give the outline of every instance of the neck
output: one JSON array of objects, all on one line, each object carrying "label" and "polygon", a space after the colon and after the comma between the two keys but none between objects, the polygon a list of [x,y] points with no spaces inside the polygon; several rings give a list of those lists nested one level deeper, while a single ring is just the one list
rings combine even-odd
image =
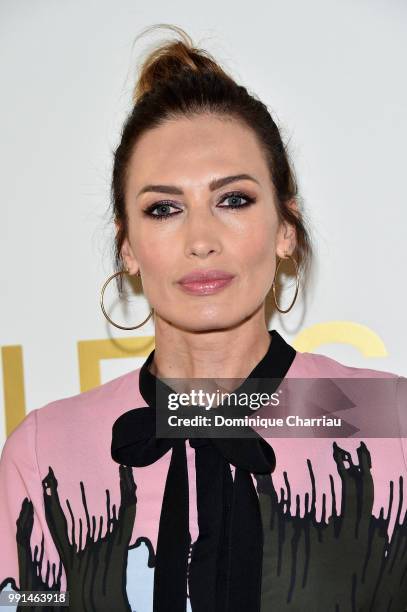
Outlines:
[{"label": "neck", "polygon": [[249,321],[239,326],[232,328],[199,332],[184,331],[167,324],[162,324],[158,318],[156,325],[154,358],[149,368],[152,374],[159,378],[216,378],[220,376],[224,378],[246,378],[253,369],[266,353],[270,344],[270,335],[263,321]]}]

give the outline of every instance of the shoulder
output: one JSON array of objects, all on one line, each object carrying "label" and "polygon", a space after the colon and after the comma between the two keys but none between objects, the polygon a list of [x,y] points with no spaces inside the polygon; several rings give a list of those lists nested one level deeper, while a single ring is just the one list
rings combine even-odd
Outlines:
[{"label": "shoulder", "polygon": [[291,366],[287,376],[308,378],[313,377],[317,378],[322,377],[353,378],[401,378],[397,373],[372,368],[356,367],[348,365],[325,355],[311,352],[301,352],[297,351],[295,358]]},{"label": "shoulder", "polygon": [[111,422],[127,410],[146,405],[139,391],[139,375],[140,367],[87,391],[63,398],[57,399],[30,411],[8,437],[2,451],[8,454],[15,449],[20,449],[26,445],[33,448],[39,435],[42,442],[48,436],[54,436],[56,431],[69,432],[74,433],[100,430],[105,424],[108,428]]},{"label": "shoulder", "polygon": [[318,379],[325,378],[334,379],[335,384],[332,388],[333,392],[338,386],[349,396],[352,392],[352,397],[369,402],[371,406],[376,405],[378,401],[382,402],[386,401],[388,409],[392,406],[397,406],[399,415],[403,416],[400,425],[401,437],[405,438],[407,434],[407,378],[390,371],[372,368],[351,366],[325,355],[309,352],[298,352],[287,375],[290,378]]},{"label": "shoulder", "polygon": [[40,418],[50,413],[63,413],[75,411],[99,411],[115,406],[120,407],[128,404],[135,405],[138,400],[142,399],[139,392],[139,377],[140,367],[113,379],[89,390],[85,391],[63,398],[55,400],[38,409]]},{"label": "shoulder", "polygon": [[29,456],[35,453],[35,442],[37,427],[37,413],[38,409],[34,409],[28,413],[15,429],[10,433],[6,439],[1,452],[1,458],[3,466],[6,460],[9,464],[18,461],[19,465],[24,458],[28,459]]}]

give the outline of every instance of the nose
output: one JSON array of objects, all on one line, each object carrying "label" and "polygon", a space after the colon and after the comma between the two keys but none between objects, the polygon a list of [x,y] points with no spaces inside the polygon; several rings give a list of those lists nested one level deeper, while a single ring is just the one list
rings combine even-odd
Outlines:
[{"label": "nose", "polygon": [[221,253],[221,225],[217,220],[213,212],[204,207],[200,210],[198,206],[189,212],[188,217],[184,226],[185,232],[185,252],[188,257],[192,255],[200,257],[206,257],[212,253]]}]

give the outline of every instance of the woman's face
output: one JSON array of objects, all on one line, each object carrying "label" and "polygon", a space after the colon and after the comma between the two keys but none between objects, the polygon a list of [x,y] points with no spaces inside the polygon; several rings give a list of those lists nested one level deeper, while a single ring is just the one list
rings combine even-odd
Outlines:
[{"label": "woman's face", "polygon": [[[137,143],[130,160],[125,196],[128,219],[128,235],[123,244],[122,256],[132,275],[140,271],[144,293],[157,318],[188,331],[206,331],[233,327],[257,312],[261,317],[265,299],[271,287],[275,272],[276,258],[293,251],[295,244],[295,229],[285,224],[279,225],[272,184],[267,166],[253,132],[232,119],[227,120],[211,115],[201,115],[196,117],[172,120],[144,134]],[[187,273],[209,270],[220,270],[234,276],[222,289],[201,288],[201,293],[194,293],[178,283]],[[225,179],[244,174],[248,178]]]}]

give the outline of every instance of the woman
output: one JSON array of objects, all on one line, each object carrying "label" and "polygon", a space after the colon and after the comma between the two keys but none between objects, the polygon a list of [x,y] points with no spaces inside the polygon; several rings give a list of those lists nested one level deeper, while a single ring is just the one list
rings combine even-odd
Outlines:
[{"label": "woman", "polygon": [[[168,394],[172,389],[163,379],[243,379],[241,387],[229,383],[229,389],[243,389],[252,381],[304,379],[368,379],[392,383],[386,390],[386,411],[405,406],[405,383],[397,374],[347,366],[320,354],[299,353],[275,330],[267,330],[265,304],[270,288],[280,312],[288,312],[295,302],[300,277],[310,264],[312,246],[303,216],[297,205],[296,185],[284,145],[266,106],[228,75],[181,30],[179,40],[162,45],[146,58],[135,90],[134,107],[125,124],[115,155],[112,184],[114,220],[116,225],[116,272],[108,280],[140,275],[155,324],[155,347],[141,367],[83,394],[53,402],[29,413],[8,439],[2,453],[0,479],[1,587],[7,590],[68,591],[70,611],[185,611],[340,611],[364,610],[401,612],[407,607],[405,489],[407,444],[399,429],[394,437],[286,437],[253,435],[233,438],[204,436],[156,437],[157,389]],[[277,301],[274,282],[281,259],[288,259],[296,273],[297,287],[291,306],[282,310]],[[311,394],[313,414],[329,413],[329,401],[318,410],[319,395]],[[357,405],[349,388],[347,410]]]}]

